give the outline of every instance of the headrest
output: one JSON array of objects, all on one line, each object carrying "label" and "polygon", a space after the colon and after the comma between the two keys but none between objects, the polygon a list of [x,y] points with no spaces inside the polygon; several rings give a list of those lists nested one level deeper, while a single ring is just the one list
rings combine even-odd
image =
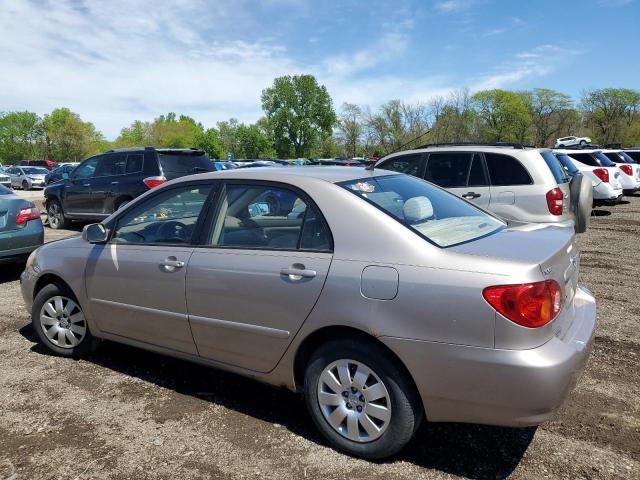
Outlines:
[{"label": "headrest", "polygon": [[417,222],[421,220],[427,219],[433,216],[433,207],[431,201],[427,198],[423,196],[413,197],[405,201],[403,208],[404,219],[410,222]]}]

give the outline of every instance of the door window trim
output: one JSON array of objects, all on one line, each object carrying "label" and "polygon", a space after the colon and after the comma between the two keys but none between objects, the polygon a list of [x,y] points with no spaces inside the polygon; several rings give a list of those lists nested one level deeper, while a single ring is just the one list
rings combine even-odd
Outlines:
[{"label": "door window trim", "polygon": [[[225,250],[246,250],[255,251],[320,253],[333,254],[335,248],[333,235],[328,223],[321,210],[308,194],[298,187],[287,183],[274,181],[247,179],[225,179],[220,181],[220,185],[217,191],[213,202],[207,210],[207,215],[199,232],[198,244],[198,248],[216,249]],[[297,245],[299,247],[304,229],[304,225],[309,208],[314,208],[319,218],[326,230],[328,234],[330,246],[329,250],[323,250],[303,248],[282,248],[247,246],[215,245],[209,243],[209,237],[220,214],[222,196],[229,185],[246,186],[257,185],[255,186],[278,188],[292,191],[302,199],[308,207],[305,211],[298,238]]]},{"label": "door window trim", "polygon": [[[216,201],[220,188],[220,181],[204,180],[178,184],[162,188],[145,198],[142,202],[134,204],[120,212],[117,216],[105,223],[105,225],[109,231],[109,236],[105,244],[121,246],[129,245],[138,246],[154,246],[178,248],[192,248],[201,246],[198,243],[202,236],[202,229],[209,212]],[[186,190],[196,186],[201,186],[210,187],[211,189],[198,216],[194,230],[188,243],[118,243],[114,241],[114,236],[117,229],[119,220],[130,211],[135,208],[143,207],[160,195],[164,195],[173,190]]]}]

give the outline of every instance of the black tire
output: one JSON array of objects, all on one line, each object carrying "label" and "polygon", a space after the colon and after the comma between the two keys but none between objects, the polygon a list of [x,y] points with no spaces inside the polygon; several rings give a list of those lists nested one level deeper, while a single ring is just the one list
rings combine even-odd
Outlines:
[{"label": "black tire", "polygon": [[[306,368],[304,380],[304,391],[307,407],[315,424],[332,446],[348,454],[367,459],[379,459],[391,456],[400,450],[410,441],[423,419],[423,406],[415,387],[408,375],[382,346],[372,341],[360,338],[347,338],[328,342],[320,346],[311,356]],[[386,387],[390,398],[391,415],[388,425],[380,437],[372,441],[362,442],[350,440],[335,430],[324,417],[318,399],[318,382],[324,370],[334,362],[342,359],[347,359],[360,362],[370,368]]]},{"label": "black tire", "polygon": [[71,222],[66,217],[63,210],[62,206],[58,200],[52,200],[47,203],[47,213],[49,226],[53,229],[63,229],[68,228]]},{"label": "black tire", "polygon": [[81,313],[80,306],[74,294],[69,288],[62,284],[53,283],[46,286],[39,291],[34,300],[32,311],[32,322],[33,328],[39,340],[48,350],[57,355],[65,357],[72,357],[76,358],[85,356],[94,351],[100,345],[100,340],[94,337],[91,333],[85,318],[84,322],[85,332],[76,346],[64,348],[53,343],[47,336],[45,329],[40,319],[43,306],[54,297],[65,297],[74,301]]},{"label": "black tire", "polygon": [[559,148],[563,148],[566,146],[563,144],[561,144],[557,147]]},{"label": "black tire", "polygon": [[22,189],[25,191],[29,191],[30,189],[29,183],[25,180],[22,183]]},{"label": "black tire", "polygon": [[579,143],[580,146],[584,147],[587,143],[585,140],[581,140]]}]

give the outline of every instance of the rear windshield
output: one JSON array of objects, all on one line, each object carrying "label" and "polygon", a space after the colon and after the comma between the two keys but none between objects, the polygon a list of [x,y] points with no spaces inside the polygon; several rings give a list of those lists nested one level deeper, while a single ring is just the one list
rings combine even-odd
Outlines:
[{"label": "rear windshield", "polygon": [[197,151],[192,154],[183,152],[169,153],[159,153],[159,159],[163,172],[184,173],[193,173],[214,171],[213,165],[206,154]]},{"label": "rear windshield", "polygon": [[629,156],[628,154],[623,151],[618,153],[627,163],[635,163],[634,159]]},{"label": "rear windshield", "polygon": [[494,233],[504,228],[505,224],[452,194],[416,177],[404,175],[390,175],[371,178],[366,178],[339,183],[340,186],[377,207],[430,242],[440,247],[449,247],[481,238]]},{"label": "rear windshield", "polygon": [[558,160],[569,173],[571,175],[575,175],[579,173],[579,171],[568,155],[564,154],[555,154],[555,155]]},{"label": "rear windshield", "polygon": [[569,156],[574,159],[586,165],[595,167],[599,167],[600,165],[592,155],[588,153],[574,153],[572,152]]},{"label": "rear windshield", "polygon": [[541,152],[541,155],[544,159],[552,173],[555,179],[557,184],[568,183],[570,179],[562,165],[555,155],[549,151],[544,151],[546,152]]},{"label": "rear windshield", "polygon": [[12,190],[9,189],[1,185],[0,186],[0,195],[9,195],[13,193]]},{"label": "rear windshield", "polygon": [[615,167],[616,165],[615,163],[604,154],[600,152],[592,154],[600,161],[600,162],[603,167]]}]

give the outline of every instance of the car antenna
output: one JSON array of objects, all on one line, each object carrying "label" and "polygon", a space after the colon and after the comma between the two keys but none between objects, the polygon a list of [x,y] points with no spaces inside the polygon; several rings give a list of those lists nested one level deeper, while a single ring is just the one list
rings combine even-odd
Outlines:
[{"label": "car antenna", "polygon": [[[384,154],[383,158],[391,154],[401,150],[406,146],[416,141],[422,137],[430,133],[431,129],[425,131],[421,134],[407,142],[404,143],[404,144],[397,148]],[[377,162],[378,161],[375,161],[369,165],[364,169],[366,170],[373,171]]]}]

